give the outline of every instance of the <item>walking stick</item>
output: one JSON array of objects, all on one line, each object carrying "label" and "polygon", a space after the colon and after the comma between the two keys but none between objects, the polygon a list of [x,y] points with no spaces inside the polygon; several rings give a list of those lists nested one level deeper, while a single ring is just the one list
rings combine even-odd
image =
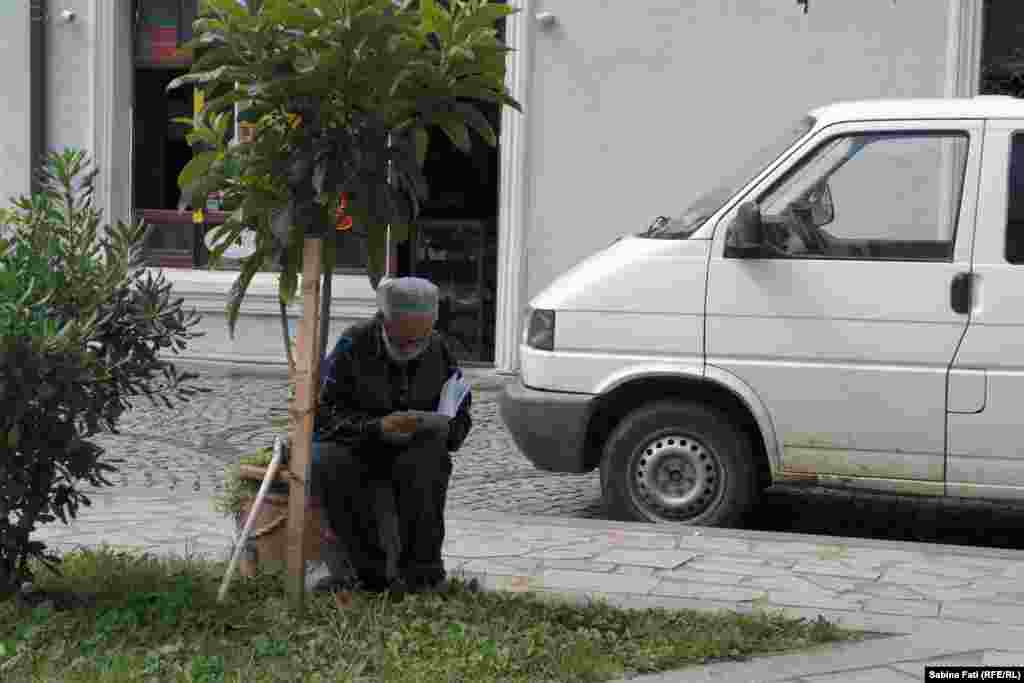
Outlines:
[{"label": "walking stick", "polygon": [[242,551],[248,538],[264,498],[277,474],[284,452],[284,442],[279,434],[275,439],[272,459],[268,467],[264,478],[240,536],[236,541],[233,555],[218,594],[218,603],[222,603],[226,597],[231,580],[236,569]]}]

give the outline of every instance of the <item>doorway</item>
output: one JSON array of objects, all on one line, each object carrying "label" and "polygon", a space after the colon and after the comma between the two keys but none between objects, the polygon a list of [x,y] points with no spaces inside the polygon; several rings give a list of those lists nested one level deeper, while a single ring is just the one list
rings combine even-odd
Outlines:
[{"label": "doorway", "polygon": [[[441,131],[432,131],[424,171],[430,190],[429,199],[425,201],[412,239],[398,249],[398,271],[430,279],[440,288],[442,297],[437,328],[446,338],[460,361],[493,364],[495,343],[497,268],[497,232],[500,149],[488,146],[477,134],[472,133],[472,152],[468,155],[457,149]],[[498,106],[480,105],[496,133],[501,125]]]},{"label": "doorway", "polygon": [[170,122],[174,117],[191,117],[193,89],[190,85],[168,93],[166,89],[168,84],[186,71],[139,68],[135,70],[134,145],[134,206],[147,209],[178,210],[181,194],[176,177],[192,157],[192,151],[186,140],[185,125]]},{"label": "doorway", "polygon": [[145,244],[150,264],[158,266],[191,268],[195,263],[195,254],[201,243],[187,207],[181,205],[181,192],[177,184],[178,175],[192,157],[193,151],[186,141],[186,126],[171,122],[173,118],[192,116],[193,87],[189,86],[169,92],[166,85],[186,71],[177,69],[143,68],[135,68],[134,78],[133,159],[133,206],[137,216],[154,227]]},{"label": "doorway", "polygon": [[1024,97],[1024,48],[1020,38],[1024,32],[1024,5],[1017,0],[985,0],[983,7],[983,25],[980,93]]},{"label": "doorway", "polygon": [[198,266],[204,252],[201,238],[203,226],[193,224],[191,214],[182,203],[177,181],[180,172],[191,159],[193,152],[186,140],[187,126],[171,121],[179,117],[192,118],[194,90],[190,85],[167,92],[167,86],[176,78],[187,73],[192,61],[192,53],[183,46],[192,36],[191,26],[198,12],[198,0],[134,0],[131,4],[134,18],[133,56],[132,205],[135,218],[143,220],[153,228],[145,245],[148,263],[153,266],[188,268]]},{"label": "doorway", "polygon": [[[490,148],[479,135],[470,130],[472,146],[470,155],[464,154],[439,130],[432,130],[424,170],[430,192],[411,240],[397,249],[398,272],[428,278],[440,288],[442,297],[437,327],[461,362],[493,365],[495,346],[497,287],[498,208],[500,200],[500,144]],[[500,141],[501,109],[499,105],[485,102],[474,102],[484,115]],[[503,20],[496,25],[499,39],[505,40],[507,23]]]}]

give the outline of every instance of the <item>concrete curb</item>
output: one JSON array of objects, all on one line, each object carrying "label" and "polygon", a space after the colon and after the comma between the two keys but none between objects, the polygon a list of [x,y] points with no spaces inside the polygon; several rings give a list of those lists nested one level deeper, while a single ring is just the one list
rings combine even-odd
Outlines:
[{"label": "concrete curb", "polygon": [[[240,362],[217,358],[200,358],[193,357],[172,359],[179,370],[188,370],[201,374],[224,375],[234,377],[274,377],[284,380],[288,377],[287,365],[282,362]],[[474,390],[481,392],[499,391],[508,383],[515,380],[515,375],[499,374],[493,367],[463,366],[464,375],[471,380]]]},{"label": "concrete curb", "polygon": [[[635,532],[680,537],[700,536],[709,539],[736,539],[755,543],[764,542],[788,542],[832,546],[845,546],[883,550],[900,550],[928,555],[980,557],[1020,561],[1024,556],[1024,551],[1019,550],[973,546],[935,544],[919,542],[820,535],[713,527],[680,526],[642,522],[629,522],[594,519],[552,517],[544,523],[553,527],[566,527],[605,531],[616,527]],[[497,523],[517,523],[530,524],[537,516],[463,509],[452,506],[447,513],[450,517],[478,522],[487,520]]]},{"label": "concrete curb", "polygon": [[1020,655],[1020,663],[1024,664],[1021,633],[1014,633],[1008,643],[1003,627],[988,627],[943,625],[910,635],[835,644],[795,653],[760,656],[741,662],[726,662],[622,679],[634,683],[705,683],[716,681],[735,683],[778,683],[801,680],[816,676],[829,676],[829,681],[862,680],[895,680],[893,670],[909,675],[908,670],[916,670],[917,680],[924,680],[923,668],[936,660],[957,661],[967,665],[966,659],[981,659],[985,653],[997,649],[1007,649]]}]

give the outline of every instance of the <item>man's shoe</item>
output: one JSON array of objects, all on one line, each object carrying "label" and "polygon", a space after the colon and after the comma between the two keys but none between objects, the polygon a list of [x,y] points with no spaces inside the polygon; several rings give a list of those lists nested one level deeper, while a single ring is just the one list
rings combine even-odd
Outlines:
[{"label": "man's shoe", "polygon": [[411,592],[408,585],[400,579],[396,579],[392,581],[383,581],[379,580],[375,581],[359,583],[359,590],[363,592],[382,597],[389,602],[400,602],[405,599],[407,594]]},{"label": "man's shoe", "polygon": [[420,575],[406,578],[406,582],[409,587],[409,592],[414,593],[430,593],[434,594],[447,593],[451,586],[444,575]]},{"label": "man's shoe", "polygon": [[382,596],[393,602],[400,602],[409,591],[409,589],[405,581],[400,578],[392,580],[388,580],[380,577],[364,577],[359,581],[358,590],[368,593]]},{"label": "man's shoe", "polygon": [[358,582],[354,577],[347,575],[338,576],[328,575],[318,580],[313,587],[313,593],[322,593],[351,592],[357,590],[359,586]]},{"label": "man's shoe", "polygon": [[409,587],[402,578],[397,578],[389,582],[385,595],[390,602],[401,602],[410,591]]},{"label": "man's shoe", "polygon": [[332,576],[352,575],[355,573],[350,561],[349,556],[343,545],[339,543],[335,537],[333,542],[325,538],[321,544],[320,549],[321,558],[327,567]]}]

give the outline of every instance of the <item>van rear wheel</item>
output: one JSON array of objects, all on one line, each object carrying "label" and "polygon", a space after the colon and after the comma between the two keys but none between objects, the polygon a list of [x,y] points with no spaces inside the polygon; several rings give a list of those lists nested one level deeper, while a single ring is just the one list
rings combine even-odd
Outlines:
[{"label": "van rear wheel", "polygon": [[670,522],[712,526],[731,526],[741,522],[743,515],[756,498],[757,482],[753,449],[746,434],[723,413],[696,402],[662,401],[642,407],[627,416],[615,429],[606,443],[601,464],[601,485],[605,503],[611,518],[627,521]]}]

